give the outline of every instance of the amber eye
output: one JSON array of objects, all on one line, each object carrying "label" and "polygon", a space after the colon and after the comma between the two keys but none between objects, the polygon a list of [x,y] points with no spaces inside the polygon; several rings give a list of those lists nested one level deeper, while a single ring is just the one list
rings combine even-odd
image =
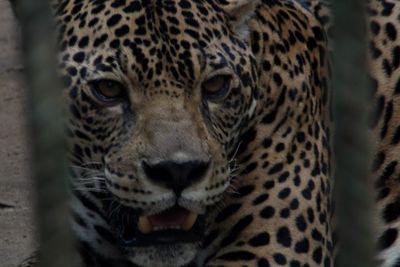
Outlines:
[{"label": "amber eye", "polygon": [[202,87],[202,91],[203,97],[207,99],[208,100],[215,101],[223,99],[227,94],[229,92],[229,88],[231,79],[231,75],[217,75],[203,82]]},{"label": "amber eye", "polygon": [[89,82],[89,84],[93,94],[97,99],[98,100],[107,104],[112,104],[121,101],[125,95],[126,91],[124,86],[120,83],[116,81],[106,79],[102,79],[100,80],[96,80]]}]

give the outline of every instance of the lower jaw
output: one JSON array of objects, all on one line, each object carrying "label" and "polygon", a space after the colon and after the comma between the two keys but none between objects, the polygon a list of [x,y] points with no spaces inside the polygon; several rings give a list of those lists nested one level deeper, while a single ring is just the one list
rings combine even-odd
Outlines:
[{"label": "lower jaw", "polygon": [[159,245],[144,247],[139,247],[131,248],[126,251],[129,261],[136,265],[140,266],[163,267],[169,267],[174,266],[178,267],[187,265],[194,260],[198,252],[200,247],[200,243],[179,243],[177,244]]},{"label": "lower jaw", "polygon": [[113,228],[121,247],[136,249],[150,247],[167,247],[188,244],[198,244],[204,239],[205,227],[205,216],[198,216],[197,219],[190,230],[186,231],[177,229],[169,229],[156,231],[152,231],[148,233],[144,233],[138,228],[136,223],[131,220],[131,224],[125,221],[117,221]]}]

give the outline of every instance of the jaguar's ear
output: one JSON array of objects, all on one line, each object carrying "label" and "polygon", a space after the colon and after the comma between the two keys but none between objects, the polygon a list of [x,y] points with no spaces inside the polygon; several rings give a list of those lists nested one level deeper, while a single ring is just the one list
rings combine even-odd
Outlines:
[{"label": "jaguar's ear", "polygon": [[261,1],[262,0],[218,0],[219,5],[231,18],[232,22],[232,26],[237,33],[245,39],[248,35],[248,22],[250,18],[254,15],[257,8]]}]

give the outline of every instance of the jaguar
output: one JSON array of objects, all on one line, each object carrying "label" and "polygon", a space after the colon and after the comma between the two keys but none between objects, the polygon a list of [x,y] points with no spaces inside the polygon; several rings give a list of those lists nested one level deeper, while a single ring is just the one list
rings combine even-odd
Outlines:
[{"label": "jaguar", "polygon": [[400,189],[399,185],[400,171],[400,62],[399,30],[400,26],[400,3],[396,1],[370,1],[368,7],[368,32],[369,36],[368,51],[369,72],[371,87],[371,101],[374,107],[374,115],[370,125],[373,145],[374,143],[374,160],[371,165],[374,189],[376,193],[375,200],[375,214],[374,222],[376,230],[377,250],[377,259],[382,267],[395,267],[400,265],[400,240],[399,236],[400,226]]},{"label": "jaguar", "polygon": [[[72,227],[78,239],[78,249],[84,266],[333,266],[332,212],[332,183],[331,178],[329,65],[327,59],[327,39],[321,18],[310,10],[307,1],[280,0],[96,0],[53,0],[53,9],[56,22],[59,48],[59,65],[64,84],[63,98],[67,115],[66,122],[71,169],[72,211]],[[33,267],[34,259],[24,264]]]}]

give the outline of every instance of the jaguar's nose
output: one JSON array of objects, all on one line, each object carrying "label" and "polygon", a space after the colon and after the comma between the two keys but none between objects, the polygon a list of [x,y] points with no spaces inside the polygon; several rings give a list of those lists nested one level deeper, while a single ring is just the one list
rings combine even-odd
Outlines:
[{"label": "jaguar's nose", "polygon": [[182,162],[168,161],[164,161],[153,164],[143,161],[142,164],[143,169],[147,177],[152,181],[173,190],[178,196],[185,188],[186,188],[200,181],[205,178],[208,170],[210,166],[210,161],[190,161]]}]

